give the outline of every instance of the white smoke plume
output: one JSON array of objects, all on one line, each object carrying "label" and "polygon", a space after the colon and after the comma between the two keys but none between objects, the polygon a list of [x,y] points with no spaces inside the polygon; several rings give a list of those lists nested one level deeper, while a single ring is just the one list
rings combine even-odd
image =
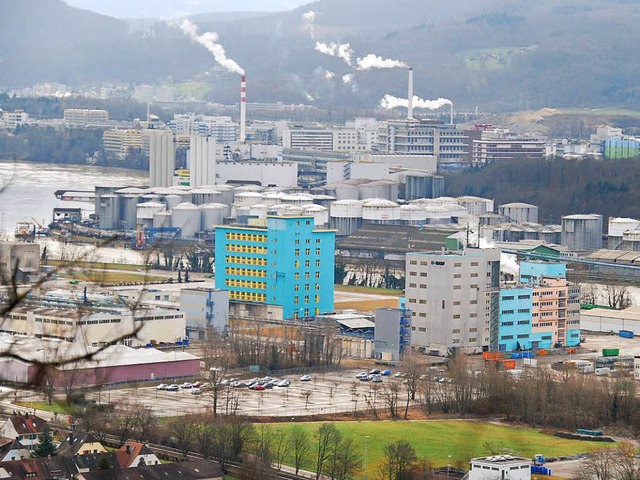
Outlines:
[{"label": "white smoke plume", "polygon": [[349,43],[344,44],[316,42],[315,46],[315,50],[323,54],[335,57],[340,58],[345,61],[346,65],[352,66],[352,56],[354,52]]},{"label": "white smoke plume", "polygon": [[199,34],[197,26],[185,18],[179,25],[179,27],[192,41],[201,45],[207,49],[214,57],[215,61],[221,66],[230,72],[242,75],[244,74],[244,70],[233,60],[227,57],[223,46],[218,43],[218,35],[214,32],[207,32]]},{"label": "white smoke plume", "polygon": [[[413,96],[413,108],[435,110],[447,105],[452,105],[452,101],[445,98],[439,98],[435,100],[426,100],[422,99],[417,96]],[[408,99],[400,98],[387,94],[380,100],[380,107],[384,109],[392,109],[398,107],[403,107],[408,108]]]},{"label": "white smoke plume", "polygon": [[348,84],[353,82],[355,78],[355,75],[350,73],[342,76],[342,80],[344,84]]},{"label": "white smoke plume", "polygon": [[381,69],[404,68],[408,68],[407,64],[401,61],[390,59],[386,59],[381,57],[374,54],[369,54],[362,58],[358,58],[356,63],[359,70]]},{"label": "white smoke plume", "polygon": [[309,30],[310,35],[313,40],[315,37],[315,27],[314,20],[315,22],[316,12],[314,11],[309,11],[302,14],[303,21],[305,25]]},{"label": "white smoke plume", "polygon": [[[517,282],[519,278],[519,269],[520,267],[517,261],[517,256],[513,254],[507,254],[501,251],[500,260],[500,270],[502,274],[512,275]],[[481,237],[479,242],[477,242],[478,236],[475,232],[471,231],[469,237],[470,245],[478,245],[480,249],[486,249],[497,248],[494,242]]]}]

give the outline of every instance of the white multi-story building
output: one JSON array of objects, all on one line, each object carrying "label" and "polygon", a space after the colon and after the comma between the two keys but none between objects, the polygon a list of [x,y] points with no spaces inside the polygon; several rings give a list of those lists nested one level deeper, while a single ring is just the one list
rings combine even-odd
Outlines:
[{"label": "white multi-story building", "polygon": [[373,146],[377,141],[378,125],[375,119],[363,118],[358,118],[342,127],[327,127],[319,125],[296,124],[288,126],[283,132],[283,147],[288,149],[301,150],[309,150],[343,152],[353,153],[360,152],[370,152]]},{"label": "white multi-story building", "polygon": [[22,110],[15,110],[12,112],[7,111],[2,113],[2,122],[7,129],[14,130],[18,127],[27,123],[29,116],[27,113]]},{"label": "white multi-story building", "polygon": [[119,158],[123,159],[130,148],[137,149],[141,149],[142,143],[142,134],[140,130],[133,129],[117,130],[106,130],[103,134],[103,147],[105,151],[110,153]]},{"label": "white multi-story building", "polygon": [[231,143],[237,142],[238,138],[238,124],[232,121],[231,117],[225,116],[216,116],[196,115],[192,113],[186,114],[175,114],[173,120],[169,123],[169,127],[177,134],[198,134],[213,137],[218,144]]},{"label": "white multi-story building", "polygon": [[500,251],[496,249],[469,249],[461,252],[412,253],[406,254],[406,290],[407,308],[412,311],[411,344],[426,351],[436,351],[445,355],[448,349],[455,348],[468,352],[481,352],[489,347],[491,330],[498,330],[499,303]]},{"label": "white multi-story building", "polygon": [[204,185],[216,185],[216,142],[214,138],[209,136],[193,135],[191,137],[189,155],[190,187],[198,187]]},{"label": "white multi-story building", "polygon": [[64,111],[63,120],[66,125],[82,127],[92,124],[97,125],[103,125],[109,122],[109,118],[108,111],[103,109],[65,109]]}]

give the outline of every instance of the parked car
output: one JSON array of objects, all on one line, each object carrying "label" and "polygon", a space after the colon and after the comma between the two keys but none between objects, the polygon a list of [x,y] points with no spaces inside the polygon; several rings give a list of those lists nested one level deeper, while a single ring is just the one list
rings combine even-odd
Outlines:
[{"label": "parked car", "polygon": [[253,390],[259,391],[263,391],[267,389],[266,388],[264,385],[256,384],[251,387],[249,387]]},{"label": "parked car", "polygon": [[194,395],[200,395],[202,394],[202,390],[199,388],[195,388],[191,389],[191,394]]},{"label": "parked car", "polygon": [[202,383],[204,382],[198,381],[192,384],[193,389],[194,388],[199,388],[204,384]]},{"label": "parked car", "polygon": [[180,386],[177,384],[171,384],[164,389],[167,391],[176,391],[180,390]]},{"label": "parked car", "polygon": [[401,372],[396,372],[394,375],[394,377],[399,378],[404,376],[405,375]]},{"label": "parked car", "polygon": [[380,374],[380,369],[376,368],[369,370],[369,374]]},{"label": "parked car", "polygon": [[371,379],[372,382],[375,383],[382,383],[382,378],[378,375],[373,375]]},{"label": "parked car", "polygon": [[386,369],[381,372],[382,377],[383,376],[390,376],[391,374],[391,370],[387,369]]},{"label": "parked car", "polygon": [[192,384],[188,382],[184,382],[184,383],[180,385],[180,388],[185,389],[189,389],[193,388],[193,384]]},{"label": "parked car", "polygon": [[156,386],[156,390],[166,390],[168,386],[167,384],[162,383]]},{"label": "parked car", "polygon": [[276,385],[279,387],[286,387],[290,386],[290,381],[287,379],[285,379],[281,381]]},{"label": "parked car", "polygon": [[312,379],[310,375],[302,375],[304,376],[300,377],[300,381],[304,382],[309,381],[313,380]]},{"label": "parked car", "polygon": [[366,372],[361,372],[356,375],[356,378],[360,380],[367,379],[368,379],[368,373]]}]

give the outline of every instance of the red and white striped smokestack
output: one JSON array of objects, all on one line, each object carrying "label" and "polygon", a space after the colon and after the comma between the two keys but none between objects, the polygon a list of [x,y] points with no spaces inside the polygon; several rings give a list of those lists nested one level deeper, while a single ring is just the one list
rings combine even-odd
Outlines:
[{"label": "red and white striped smokestack", "polygon": [[241,89],[240,112],[240,126],[239,141],[244,144],[246,140],[246,78],[244,74],[241,77]]},{"label": "red and white striped smokestack", "polygon": [[413,117],[413,69],[409,67],[408,78],[408,104],[407,119],[411,120]]}]

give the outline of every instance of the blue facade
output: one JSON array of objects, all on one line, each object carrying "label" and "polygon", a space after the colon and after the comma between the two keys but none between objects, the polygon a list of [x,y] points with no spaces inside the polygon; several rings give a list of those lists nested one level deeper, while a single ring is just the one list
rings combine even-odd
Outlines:
[{"label": "blue facade", "polygon": [[314,218],[309,216],[275,216],[267,218],[267,228],[235,227],[217,227],[215,242],[216,288],[230,290],[230,299],[282,306],[285,320],[314,316],[333,311],[334,283],[335,232],[327,230],[314,230]]},{"label": "blue facade", "polygon": [[550,349],[554,347],[553,336],[552,332],[548,331],[540,332],[532,333],[530,338],[532,343],[538,348],[543,349]]},{"label": "blue facade", "polygon": [[519,261],[520,269],[520,283],[528,284],[530,283],[537,284],[540,277],[555,278],[566,278],[566,263],[554,262],[530,261]]},{"label": "blue facade", "polygon": [[499,337],[499,351],[512,351],[520,349],[531,349],[532,333],[532,307],[533,289],[530,287],[514,287],[516,288],[501,289],[500,294]]},{"label": "blue facade", "polygon": [[580,344],[581,333],[581,329],[570,329],[572,330],[567,330],[566,335],[566,345],[569,346],[576,346]]}]

